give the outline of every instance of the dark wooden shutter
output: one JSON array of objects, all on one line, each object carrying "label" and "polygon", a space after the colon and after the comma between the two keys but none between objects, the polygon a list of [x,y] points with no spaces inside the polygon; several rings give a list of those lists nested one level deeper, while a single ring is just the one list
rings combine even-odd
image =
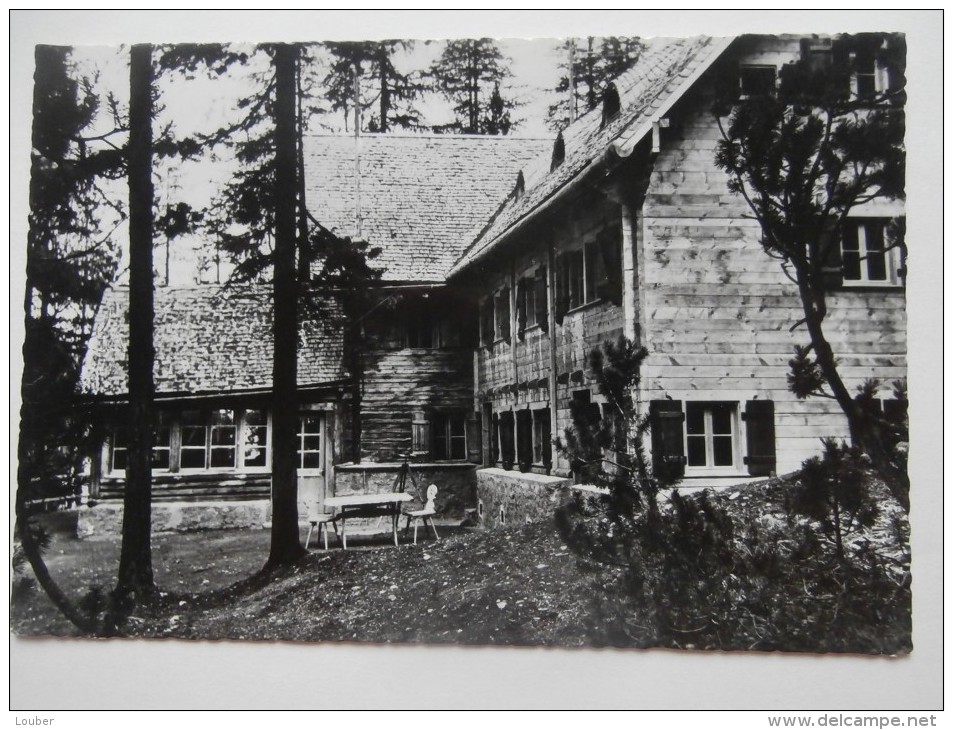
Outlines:
[{"label": "dark wooden shutter", "polygon": [[503,411],[499,417],[500,447],[502,464],[504,469],[512,469],[515,460],[514,419],[514,415],[512,411]]},{"label": "dark wooden shutter", "polygon": [[509,340],[511,335],[510,314],[510,287],[504,286],[499,295],[499,301],[500,335],[503,340]]},{"label": "dark wooden shutter", "polygon": [[526,278],[520,278],[517,284],[516,293],[517,321],[517,335],[520,341],[524,339],[527,320],[527,316],[526,297],[528,284]]},{"label": "dark wooden shutter", "polygon": [[546,266],[541,266],[537,271],[534,282],[535,290],[535,308],[536,322],[544,332],[548,331],[548,313],[547,280],[547,270]]},{"label": "dark wooden shutter", "polygon": [[533,462],[532,419],[532,412],[528,409],[523,409],[516,412],[516,426],[517,458],[520,472],[525,472],[529,471]]},{"label": "dark wooden shutter", "polygon": [[749,474],[753,476],[770,476],[776,472],[776,456],[775,433],[774,404],[772,400],[753,400],[745,402],[745,410],[742,416],[746,423],[747,443],[747,454],[743,460],[748,467]]},{"label": "dark wooden shutter", "polygon": [[598,243],[602,257],[604,270],[598,293],[600,298],[604,299],[618,306],[622,305],[623,280],[621,247],[622,239],[620,227],[614,226],[602,232],[598,239]]},{"label": "dark wooden shutter", "polygon": [[[824,257],[824,261],[822,265],[822,277],[826,292],[843,288],[843,267],[840,237],[838,233],[833,231],[822,233],[819,249]],[[844,227],[847,235],[853,230],[853,234],[856,238],[856,229],[849,225]]]},{"label": "dark wooden shutter", "polygon": [[565,254],[559,256],[556,261],[556,269],[555,282],[556,286],[555,309],[554,317],[556,324],[561,325],[565,314],[569,308],[569,273],[568,258]]},{"label": "dark wooden shutter", "polygon": [[490,465],[494,467],[500,459],[500,451],[499,447],[501,431],[500,426],[499,415],[495,413],[492,416],[489,453],[490,457]]},{"label": "dark wooden shutter", "polygon": [[542,456],[544,465],[548,475],[552,466],[552,451],[551,412],[549,408],[540,410],[535,414],[539,420],[539,427],[541,431],[542,451]]},{"label": "dark wooden shutter", "polygon": [[482,460],[482,423],[481,414],[477,412],[469,412],[466,418],[465,425],[466,448],[468,461],[476,464],[480,464]]},{"label": "dark wooden shutter", "polygon": [[681,401],[661,399],[650,401],[650,418],[653,459],[653,467],[656,477],[669,482],[684,477],[686,461],[684,443],[683,423],[685,418]]}]

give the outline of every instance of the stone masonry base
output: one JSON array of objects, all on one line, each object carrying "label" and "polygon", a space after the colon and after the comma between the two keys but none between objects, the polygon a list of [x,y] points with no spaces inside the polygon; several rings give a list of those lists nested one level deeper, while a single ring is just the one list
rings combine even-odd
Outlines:
[{"label": "stone masonry base", "polygon": [[510,525],[550,518],[566,494],[566,489],[571,486],[571,479],[493,468],[477,470],[478,515],[484,527],[494,527],[506,524]]},{"label": "stone masonry base", "polygon": [[[270,505],[266,499],[253,501],[154,503],[152,507],[152,525],[153,533],[194,531],[199,530],[241,528],[263,528],[266,522]],[[123,510],[122,504],[99,503],[94,506],[81,508],[78,513],[77,536],[83,538],[106,534],[120,534]]]}]

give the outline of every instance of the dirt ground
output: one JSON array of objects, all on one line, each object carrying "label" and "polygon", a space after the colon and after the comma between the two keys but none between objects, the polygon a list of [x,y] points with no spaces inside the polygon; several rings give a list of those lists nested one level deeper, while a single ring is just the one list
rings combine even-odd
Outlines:
[{"label": "dirt ground", "polygon": [[[564,544],[551,520],[490,530],[442,527],[440,541],[428,539],[394,548],[387,535],[350,539],[347,552],[332,543],[329,551],[315,548],[297,564],[262,577],[259,573],[267,558],[270,536],[264,529],[154,535],[153,556],[156,582],[162,596],[157,606],[135,612],[122,629],[128,636],[256,640],[404,642],[564,646],[656,646],[642,616],[632,615],[621,587],[625,569],[579,556]],[[106,594],[113,584],[119,557],[119,536],[78,539],[72,536],[68,513],[44,516],[54,539],[46,554],[50,573],[75,602],[95,587]],[[736,524],[782,523],[785,484],[759,483],[719,493],[716,499],[730,509]],[[11,630],[20,635],[75,635],[75,631],[38,588],[24,594],[15,590],[11,608]],[[885,511],[877,527],[857,539],[870,544],[884,559],[891,580],[899,586],[910,576],[905,520],[895,507]],[[850,651],[892,653],[909,642],[909,626],[903,621],[885,626],[863,626],[863,639]],[[824,618],[812,615],[811,602],[794,601],[809,628]],[[811,651],[810,640],[798,649]]]},{"label": "dirt ground", "polygon": [[[594,593],[589,584],[603,576],[606,567],[578,560],[561,542],[551,522],[493,531],[441,528],[441,538],[393,548],[384,536],[349,539],[349,550],[342,551],[332,542],[329,551],[314,548],[300,564],[279,573],[268,584],[254,577],[267,558],[269,535],[264,529],[159,535],[154,537],[153,554],[156,582],[164,596],[156,611],[130,617],[129,631],[138,636],[213,639],[217,638],[322,641],[425,642],[444,643],[588,645],[584,617],[591,612]],[[119,539],[104,537],[79,540],[57,531],[46,558],[50,573],[75,601],[95,586],[110,589],[119,557]],[[10,624],[15,633],[31,635],[75,635],[74,631],[38,589],[26,600],[13,601]]]}]

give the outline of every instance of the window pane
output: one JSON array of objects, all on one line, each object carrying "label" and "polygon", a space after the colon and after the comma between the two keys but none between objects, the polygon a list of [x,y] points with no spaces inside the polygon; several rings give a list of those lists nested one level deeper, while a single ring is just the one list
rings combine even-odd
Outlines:
[{"label": "window pane", "polygon": [[687,438],[688,466],[706,466],[705,440],[704,435],[689,435]]},{"label": "window pane", "polygon": [[299,433],[307,434],[311,435],[316,434],[320,434],[321,430],[321,416],[305,416],[300,419],[299,424]]},{"label": "window pane", "polygon": [[205,451],[204,447],[199,449],[182,447],[180,461],[181,468],[192,468],[201,469],[205,468]]},{"label": "window pane", "polygon": [[219,409],[211,412],[211,421],[212,425],[233,425],[235,422],[234,411],[227,409]]},{"label": "window pane", "polygon": [[127,463],[127,449],[117,447],[113,449],[112,460],[112,469],[115,471],[120,471],[125,470]]},{"label": "window pane", "polygon": [[751,96],[761,96],[772,95],[775,91],[775,84],[776,70],[774,66],[744,66],[740,68],[741,86],[741,90],[743,94]]},{"label": "window pane", "polygon": [[868,279],[871,281],[884,281],[887,279],[886,268],[886,257],[883,251],[878,252],[868,252],[867,259]]},{"label": "window pane", "polygon": [[699,403],[688,403],[686,407],[686,421],[688,434],[704,434],[704,410]]},{"label": "window pane", "polygon": [[450,459],[466,459],[466,440],[464,436],[454,436],[451,440],[451,450]]},{"label": "window pane", "polygon": [[255,427],[247,430],[245,439],[244,450],[244,465],[250,467],[262,467],[266,465],[267,445],[267,429],[264,427]]},{"label": "window pane", "polygon": [[170,448],[155,448],[152,450],[151,461],[151,465],[153,469],[169,469],[170,461]]},{"label": "window pane", "polygon": [[211,444],[214,446],[233,446],[236,441],[236,430],[234,426],[216,426],[211,428]]},{"label": "window pane", "polygon": [[856,281],[861,279],[860,258],[859,252],[845,250],[842,257],[843,269],[843,275],[845,280],[849,280]]},{"label": "window pane", "polygon": [[712,434],[726,434],[730,435],[732,431],[732,425],[731,420],[732,408],[726,404],[713,404],[711,408],[712,414]]},{"label": "window pane", "polygon": [[194,446],[200,446],[204,447],[205,443],[206,430],[204,426],[182,426],[182,439],[183,447]]},{"label": "window pane", "polygon": [[732,439],[730,435],[727,436],[714,436],[712,440],[713,442],[713,448],[714,466],[730,466],[733,464],[732,445]]},{"label": "window pane", "polygon": [[321,446],[321,439],[320,435],[305,435],[303,438],[303,450],[308,451],[319,451]]},{"label": "window pane", "polygon": [[301,468],[308,469],[317,469],[321,467],[321,460],[319,452],[302,452]]},{"label": "window pane", "polygon": [[235,450],[233,447],[229,448],[225,447],[213,447],[210,454],[211,468],[226,468],[235,466]]}]

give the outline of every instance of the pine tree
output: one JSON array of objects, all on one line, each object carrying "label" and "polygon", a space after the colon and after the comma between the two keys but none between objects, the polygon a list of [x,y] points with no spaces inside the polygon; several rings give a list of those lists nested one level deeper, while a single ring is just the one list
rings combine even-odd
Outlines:
[{"label": "pine tree", "polygon": [[512,112],[520,104],[502,93],[502,84],[512,76],[507,59],[493,40],[485,38],[446,41],[442,53],[432,66],[429,72],[436,89],[443,94],[452,105],[454,120],[446,124],[433,126],[435,131],[469,134],[505,134],[519,126],[521,120],[512,118]]},{"label": "pine tree", "polygon": [[122,528],[122,542],[115,598],[120,605],[133,592],[138,600],[151,600],[156,594],[151,555],[152,425],[154,421],[154,308],[153,241],[154,219],[153,157],[154,75],[152,47],[148,44],[136,44],[131,48],[128,163],[129,205],[129,317],[128,362],[129,380],[128,447]]},{"label": "pine tree", "polygon": [[332,111],[342,111],[347,125],[355,102],[355,75],[362,80],[361,89],[362,131],[384,133],[398,129],[416,129],[420,127],[420,114],[413,104],[425,89],[418,72],[400,73],[394,64],[395,54],[412,50],[414,45],[412,41],[396,40],[383,41],[328,42],[323,45],[331,55],[330,69],[324,80],[326,92]]},{"label": "pine tree", "polygon": [[[834,38],[828,54],[803,53],[799,61],[782,66],[779,87],[740,96],[736,75],[727,72],[714,111],[722,132],[715,163],[729,174],[729,190],[742,196],[762,230],[761,242],[767,254],[777,260],[797,287],[804,316],[794,327],[805,326],[810,344],[797,349],[792,360],[791,388],[798,397],[820,396],[834,399],[847,418],[852,441],[889,475],[899,502],[908,506],[908,479],[887,460],[884,440],[897,437],[897,425],[885,419],[871,419],[845,384],[825,328],[831,268],[839,269],[840,241],[847,217],[859,206],[877,199],[898,199],[904,196],[904,162],[905,43],[901,35],[873,33]],[[906,250],[901,220],[886,229],[885,249]],[[890,81],[881,89],[857,81],[879,67]]]}]

